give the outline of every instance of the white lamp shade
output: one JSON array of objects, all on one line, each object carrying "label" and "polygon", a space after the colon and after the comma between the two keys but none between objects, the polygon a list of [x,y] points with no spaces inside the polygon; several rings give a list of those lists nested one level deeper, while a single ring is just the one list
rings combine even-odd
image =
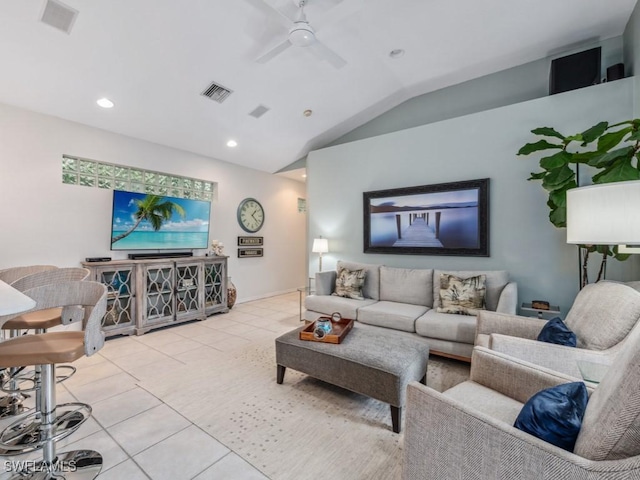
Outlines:
[{"label": "white lamp shade", "polygon": [[611,245],[640,244],[640,181],[627,181],[604,184],[594,185],[567,190],[567,243],[591,245]]},{"label": "white lamp shade", "polygon": [[312,252],[315,253],[326,253],[329,251],[328,248],[328,240],[323,238],[317,238],[313,240]]}]

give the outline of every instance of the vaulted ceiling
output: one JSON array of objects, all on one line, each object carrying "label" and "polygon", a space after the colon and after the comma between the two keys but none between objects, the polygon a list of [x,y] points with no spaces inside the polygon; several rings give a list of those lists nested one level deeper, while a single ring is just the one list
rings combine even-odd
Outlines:
[{"label": "vaulted ceiling", "polygon": [[[68,34],[40,21],[47,0],[2,0],[0,8],[0,102],[273,173],[411,97],[554,54],[580,43],[621,36],[637,0],[307,0],[304,11],[325,51],[320,46],[300,47],[283,44],[299,11],[295,0],[64,0],[64,4],[79,12]],[[233,92],[220,104],[200,94],[213,82]],[[95,104],[103,96],[116,103],[112,109],[103,109]],[[260,105],[269,110],[257,119],[249,114]],[[283,50],[272,58],[268,52],[277,45]],[[226,146],[230,138],[239,144],[233,148]],[[403,50],[393,59],[392,50]]]}]

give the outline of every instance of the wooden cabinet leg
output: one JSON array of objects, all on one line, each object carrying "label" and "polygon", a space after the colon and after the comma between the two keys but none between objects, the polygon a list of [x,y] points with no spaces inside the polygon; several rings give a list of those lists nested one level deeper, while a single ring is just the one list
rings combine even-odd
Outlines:
[{"label": "wooden cabinet leg", "polygon": [[277,384],[281,384],[283,383],[286,367],[281,365],[277,365]]}]

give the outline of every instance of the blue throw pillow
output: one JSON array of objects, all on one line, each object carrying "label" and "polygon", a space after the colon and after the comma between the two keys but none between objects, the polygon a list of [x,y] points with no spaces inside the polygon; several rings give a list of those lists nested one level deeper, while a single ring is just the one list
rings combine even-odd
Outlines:
[{"label": "blue throw pillow", "polygon": [[571,452],[573,451],[587,404],[588,398],[587,390],[583,382],[573,382],[542,390],[529,399],[523,407],[515,422],[514,427]]},{"label": "blue throw pillow", "polygon": [[577,339],[575,333],[571,331],[559,317],[555,317],[547,322],[538,335],[537,340],[540,341],[573,347],[576,347],[577,343]]}]

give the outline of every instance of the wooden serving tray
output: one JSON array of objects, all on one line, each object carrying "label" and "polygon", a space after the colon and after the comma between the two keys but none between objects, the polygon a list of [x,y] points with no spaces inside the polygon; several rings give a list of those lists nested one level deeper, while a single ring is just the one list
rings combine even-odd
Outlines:
[{"label": "wooden serving tray", "polygon": [[314,338],[313,332],[315,328],[315,322],[308,325],[300,332],[300,339],[302,340],[319,342],[337,344],[341,343],[348,333],[353,327],[354,323],[354,319],[347,319],[343,318],[337,321],[332,321],[332,332],[321,339]]}]

